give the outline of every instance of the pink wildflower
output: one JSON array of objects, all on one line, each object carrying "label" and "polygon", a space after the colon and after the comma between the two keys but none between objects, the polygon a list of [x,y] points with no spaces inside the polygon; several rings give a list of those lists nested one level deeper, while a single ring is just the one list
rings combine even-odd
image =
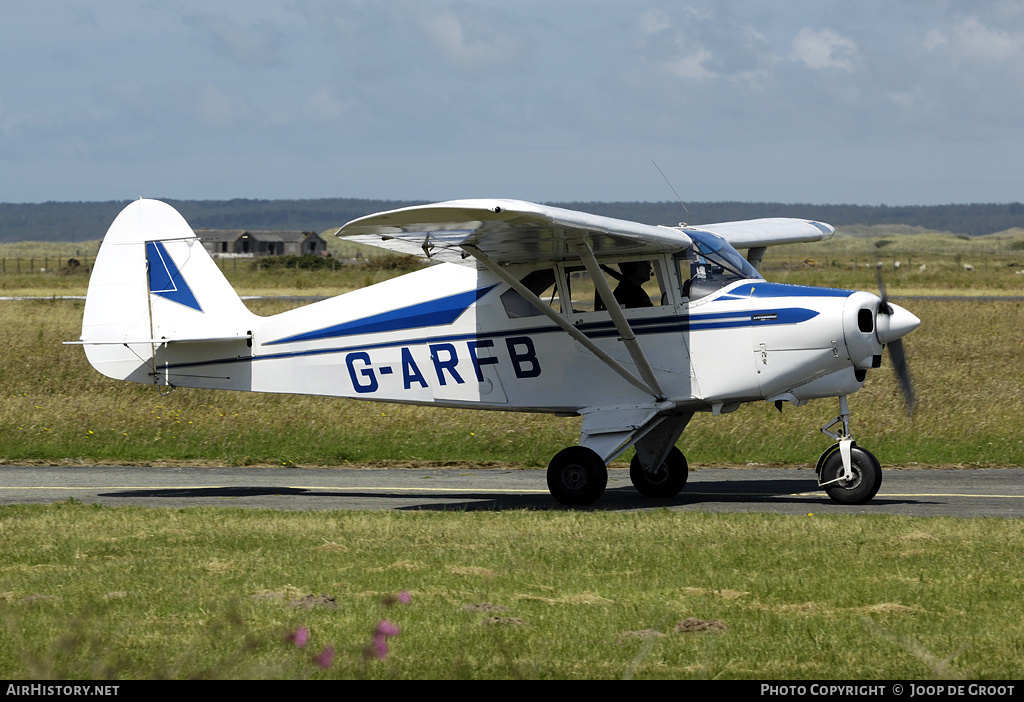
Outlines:
[{"label": "pink wildflower", "polygon": [[333,660],[335,652],[332,646],[326,646],[318,656],[314,658],[314,662],[320,667],[325,669],[329,667]]},{"label": "pink wildflower", "polygon": [[309,632],[308,628],[304,626],[300,626],[297,630],[288,635],[287,640],[299,648],[304,648],[308,642],[309,638]]},{"label": "pink wildflower", "polygon": [[389,652],[385,636],[378,634],[373,637],[370,646],[363,650],[363,659],[383,659],[387,658]]},{"label": "pink wildflower", "polygon": [[377,636],[381,636],[385,637],[396,636],[399,634],[399,628],[393,623],[387,620],[382,620],[377,626],[375,634]]},{"label": "pink wildflower", "polygon": [[389,651],[387,642],[387,638],[399,635],[399,630],[398,626],[387,620],[383,620],[378,623],[371,641],[371,645],[362,651],[364,659],[383,659],[387,658]]},{"label": "pink wildflower", "polygon": [[404,590],[397,595],[387,595],[382,599],[382,603],[386,606],[391,606],[397,603],[408,604],[411,602],[411,595],[408,591]]}]

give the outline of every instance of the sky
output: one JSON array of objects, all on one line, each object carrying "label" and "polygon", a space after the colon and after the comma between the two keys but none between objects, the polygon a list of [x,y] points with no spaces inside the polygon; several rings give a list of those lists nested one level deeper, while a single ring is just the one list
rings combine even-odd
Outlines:
[{"label": "sky", "polygon": [[1024,201],[1024,0],[955,1],[951,0],[557,0],[0,0],[0,202],[92,201],[153,197],[195,200],[347,197],[406,200],[506,197],[541,202],[667,200],[718,201],[893,205]]}]

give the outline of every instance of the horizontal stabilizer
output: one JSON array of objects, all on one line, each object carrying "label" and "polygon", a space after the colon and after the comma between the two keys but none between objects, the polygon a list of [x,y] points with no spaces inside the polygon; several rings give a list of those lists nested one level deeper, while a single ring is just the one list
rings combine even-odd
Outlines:
[{"label": "horizontal stabilizer", "polygon": [[78,345],[89,346],[112,345],[159,344],[168,344],[197,343],[227,341],[247,340],[253,338],[251,333],[222,336],[162,338],[93,340],[85,341],[74,341],[62,342],[66,345]]}]

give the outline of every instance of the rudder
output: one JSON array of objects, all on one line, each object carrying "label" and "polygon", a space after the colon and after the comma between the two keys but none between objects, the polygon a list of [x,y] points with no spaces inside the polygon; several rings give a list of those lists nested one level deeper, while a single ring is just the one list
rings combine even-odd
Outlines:
[{"label": "rudder", "polygon": [[160,382],[156,366],[158,350],[182,342],[206,342],[244,339],[249,336],[255,316],[247,309],[185,220],[173,207],[157,200],[140,199],[129,204],[112,223],[102,243],[91,276],[85,305],[81,341],[92,366],[108,377],[147,383]]}]

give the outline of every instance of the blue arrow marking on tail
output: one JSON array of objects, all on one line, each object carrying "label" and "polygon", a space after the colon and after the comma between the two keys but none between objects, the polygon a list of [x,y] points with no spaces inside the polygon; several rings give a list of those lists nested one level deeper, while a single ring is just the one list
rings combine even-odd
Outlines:
[{"label": "blue arrow marking on tail", "polygon": [[146,250],[148,266],[149,288],[151,293],[193,309],[202,312],[202,308],[161,241],[147,241]]}]

